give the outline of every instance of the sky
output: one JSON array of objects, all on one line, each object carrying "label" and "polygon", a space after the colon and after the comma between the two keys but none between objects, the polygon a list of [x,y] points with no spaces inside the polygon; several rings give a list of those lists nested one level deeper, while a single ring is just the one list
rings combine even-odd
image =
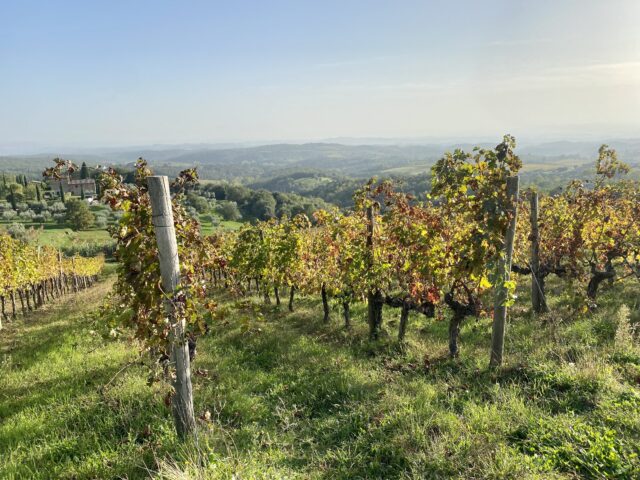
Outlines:
[{"label": "sky", "polygon": [[444,0],[200,1],[130,0],[126,1],[0,0],[0,146],[84,145],[107,146],[258,141],[309,141],[340,137],[429,138],[497,138],[506,133],[532,138],[640,137],[640,0]]}]

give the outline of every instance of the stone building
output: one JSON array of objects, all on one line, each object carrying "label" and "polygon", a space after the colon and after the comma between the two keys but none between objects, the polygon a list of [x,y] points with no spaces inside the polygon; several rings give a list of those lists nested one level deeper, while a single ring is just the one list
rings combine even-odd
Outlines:
[{"label": "stone building", "polygon": [[84,190],[84,196],[95,196],[96,192],[96,182],[92,179],[84,179],[70,180],[63,178],[59,180],[53,179],[49,181],[52,191],[56,192],[59,191],[60,183],[65,194],[70,193],[76,196],[80,196]]}]

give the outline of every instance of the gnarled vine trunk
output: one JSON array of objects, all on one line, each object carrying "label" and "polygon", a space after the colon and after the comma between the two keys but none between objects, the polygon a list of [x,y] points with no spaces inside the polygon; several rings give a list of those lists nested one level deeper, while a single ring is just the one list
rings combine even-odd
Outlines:
[{"label": "gnarled vine trunk", "polygon": [[370,339],[374,340],[378,338],[382,322],[382,314],[384,302],[384,297],[380,291],[376,289],[376,291],[368,295],[368,311],[369,329]]},{"label": "gnarled vine trunk", "polygon": [[274,294],[276,301],[276,305],[279,306],[281,305],[281,301],[279,293],[279,288],[276,284],[276,286],[274,286]]},{"label": "gnarled vine trunk", "polygon": [[587,289],[587,295],[589,299],[596,300],[598,290],[601,283],[605,280],[614,278],[616,273],[613,267],[611,260],[606,263],[604,270],[599,270],[594,266],[591,270],[591,277]]},{"label": "gnarled vine trunk", "polygon": [[351,325],[350,308],[350,302],[348,301],[343,301],[342,304],[343,308],[343,312],[344,324],[346,329],[350,329]]},{"label": "gnarled vine trunk", "polygon": [[294,298],[296,287],[293,285],[291,285],[290,288],[289,300],[288,304],[288,308],[290,312],[293,312],[294,310]]},{"label": "gnarled vine trunk", "polygon": [[410,310],[410,306],[409,301],[405,299],[402,303],[400,319],[399,326],[398,335],[398,339],[400,342],[404,341],[405,336],[408,323]]},{"label": "gnarled vine trunk", "polygon": [[321,294],[324,314],[323,321],[326,323],[328,323],[330,319],[330,312],[328,300],[328,297],[325,284],[323,283],[321,287]]},{"label": "gnarled vine trunk", "polygon": [[476,314],[477,312],[477,302],[469,295],[468,301],[467,305],[455,300],[453,292],[448,292],[445,296],[444,300],[452,311],[452,316],[449,325],[449,354],[451,358],[457,357],[459,353],[458,340],[462,323],[465,317]]}]

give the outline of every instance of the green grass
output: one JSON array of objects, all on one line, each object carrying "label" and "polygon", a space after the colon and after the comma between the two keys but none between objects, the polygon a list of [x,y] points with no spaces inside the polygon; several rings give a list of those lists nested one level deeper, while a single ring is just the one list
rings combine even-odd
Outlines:
[{"label": "green grass", "polygon": [[223,230],[228,231],[237,230],[243,225],[242,222],[230,221],[222,220],[218,225],[214,225],[210,222],[201,222],[201,230],[203,235],[209,235],[217,231]]},{"label": "green grass", "polygon": [[[526,291],[513,310],[506,346],[507,365],[497,371],[488,369],[490,319],[468,320],[461,331],[461,359],[447,359],[447,322],[412,315],[408,343],[402,347],[395,340],[398,312],[386,309],[383,339],[373,344],[366,339],[365,306],[355,305],[353,330],[347,333],[339,323],[338,309],[329,325],[322,324],[321,306],[315,298],[301,298],[294,313],[262,305],[258,297],[240,301],[217,292],[221,316],[208,335],[199,340],[197,361],[193,364],[196,414],[200,416],[198,442],[180,446],[175,438],[170,413],[162,401],[168,387],[157,383],[147,387],[148,368],[135,363],[116,376],[117,371],[137,359],[138,347],[122,339],[108,339],[97,333],[109,331],[95,311],[110,286],[108,282],[26,319],[15,320],[0,333],[0,478],[233,478],[349,479],[354,478],[540,478],[638,478],[640,472],[640,353],[637,347],[621,351],[613,344],[620,298],[638,299],[640,290],[636,284],[617,285],[604,294],[598,313],[575,317],[567,293],[551,282],[553,314],[541,319],[530,316],[526,304]],[[632,320],[638,321],[637,305],[630,305],[634,310]]]},{"label": "green grass", "polygon": [[[95,229],[84,231],[75,231],[65,226],[54,223],[36,224],[38,223],[24,223],[26,228],[33,228],[37,233],[37,237],[36,241],[41,245],[50,245],[58,248],[69,247],[83,243],[90,243],[103,244],[111,242],[112,240],[109,234],[106,230],[101,230]],[[6,222],[0,225],[0,230],[6,230],[13,222]]]},{"label": "green grass", "polygon": [[111,242],[112,240],[109,234],[106,230],[99,230],[75,231],[69,228],[62,227],[54,229],[44,229],[39,232],[37,242],[43,245],[49,245],[57,247],[67,247],[81,243],[92,243],[103,244]]}]

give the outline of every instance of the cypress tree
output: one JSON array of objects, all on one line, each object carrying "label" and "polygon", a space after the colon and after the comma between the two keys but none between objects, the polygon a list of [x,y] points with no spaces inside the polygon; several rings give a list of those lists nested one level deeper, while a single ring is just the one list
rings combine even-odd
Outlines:
[{"label": "cypress tree", "polygon": [[41,194],[40,188],[38,183],[35,184],[36,193],[36,197],[38,202],[42,201]]},{"label": "cypress tree", "polygon": [[88,168],[85,162],[83,162],[81,166],[80,173],[80,178],[83,179],[88,179],[89,177],[89,173]]},{"label": "cypress tree", "polygon": [[62,182],[60,180],[59,187],[59,192],[61,200],[63,203],[64,205],[65,201],[65,197],[64,192],[62,185]]},{"label": "cypress tree", "polygon": [[80,196],[83,201],[85,198],[85,194],[83,186],[81,184],[81,194]]},{"label": "cypress tree", "polygon": [[13,210],[17,210],[17,206],[15,196],[14,189],[13,185],[11,185],[10,190],[10,202]]}]

